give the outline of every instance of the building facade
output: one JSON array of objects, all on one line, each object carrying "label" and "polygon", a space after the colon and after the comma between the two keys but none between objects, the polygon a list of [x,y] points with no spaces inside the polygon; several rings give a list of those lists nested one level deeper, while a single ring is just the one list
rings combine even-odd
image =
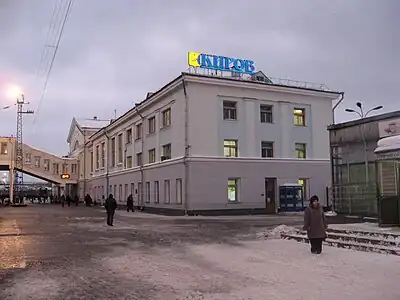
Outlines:
[{"label": "building facade", "polygon": [[333,122],[332,102],[341,95],[337,92],[274,84],[267,80],[240,80],[232,78],[183,73],[155,93],[149,93],[147,99],[91,136],[85,144],[85,172],[86,188],[95,200],[100,200],[112,192],[119,203],[124,204],[128,195],[133,194],[135,203],[149,211],[196,214],[209,213],[236,213],[248,211],[275,213],[279,206],[279,186],[286,184],[302,184],[305,197],[316,194],[326,203],[326,189],[330,182],[329,135],[326,127]]},{"label": "building facade", "polygon": [[383,164],[384,168],[377,173],[376,165],[376,156],[374,152],[380,139],[392,135],[396,135],[400,134],[400,111],[392,112],[334,125],[328,127],[330,138],[332,173],[332,186],[331,195],[336,211],[343,214],[370,216],[374,217],[378,215],[376,196],[376,184],[379,180],[379,176],[386,176],[384,187],[386,191],[396,190],[392,163]]}]

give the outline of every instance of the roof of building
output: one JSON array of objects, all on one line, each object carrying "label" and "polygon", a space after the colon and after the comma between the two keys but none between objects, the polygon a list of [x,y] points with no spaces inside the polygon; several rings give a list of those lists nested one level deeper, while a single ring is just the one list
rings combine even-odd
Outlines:
[{"label": "roof of building", "polygon": [[242,82],[250,83],[256,85],[267,85],[291,89],[295,89],[308,91],[312,91],[334,95],[338,95],[343,94],[343,92],[335,91],[328,89],[325,85],[321,84],[310,83],[292,80],[278,81],[280,79],[274,79],[265,75],[261,70],[256,73],[262,73],[269,80],[265,82],[256,81],[249,79],[245,79],[234,77],[225,76],[219,75],[209,75],[199,74],[193,73],[183,72],[178,76],[165,85],[155,92],[147,94],[145,99],[140,102],[135,104],[135,106],[127,111],[122,115],[97,131],[92,135],[95,135],[103,129],[109,126],[113,123],[124,117],[136,109],[139,109],[141,105],[149,101],[156,96],[161,92],[168,87],[181,80],[185,77],[197,77],[210,78],[218,80]]},{"label": "roof of building", "polygon": [[335,124],[328,126],[328,130],[337,130],[349,127],[357,126],[361,124],[364,124],[386,120],[400,117],[400,109],[399,111],[395,111],[382,114],[378,115],[376,115],[364,118],[350,121],[341,123]]},{"label": "roof of building", "polygon": [[76,119],[77,122],[79,126],[83,129],[100,129],[109,125],[110,124],[110,120],[103,120],[95,118],[91,118],[93,119]]}]

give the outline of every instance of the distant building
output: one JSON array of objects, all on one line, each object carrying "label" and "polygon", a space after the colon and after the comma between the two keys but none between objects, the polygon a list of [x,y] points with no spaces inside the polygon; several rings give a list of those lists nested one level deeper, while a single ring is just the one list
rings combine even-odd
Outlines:
[{"label": "distant building", "polygon": [[[377,216],[376,187],[376,156],[373,151],[376,149],[378,140],[387,136],[400,134],[400,111],[395,111],[348,122],[332,125],[328,127],[330,134],[331,160],[332,168],[332,184],[331,197],[337,211],[341,213],[360,215]],[[386,176],[394,176],[394,173],[389,170]],[[387,182],[395,182],[388,177]],[[391,187],[386,185],[386,188],[395,188]]]}]

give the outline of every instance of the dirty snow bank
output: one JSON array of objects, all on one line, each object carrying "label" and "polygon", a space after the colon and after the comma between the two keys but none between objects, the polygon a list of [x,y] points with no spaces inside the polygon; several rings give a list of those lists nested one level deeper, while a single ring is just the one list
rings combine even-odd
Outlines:
[{"label": "dirty snow bank", "polygon": [[280,225],[271,230],[264,230],[260,232],[258,232],[256,236],[257,236],[258,239],[280,239],[282,234],[291,234],[295,233],[299,231],[299,228],[297,228],[285,225]]}]

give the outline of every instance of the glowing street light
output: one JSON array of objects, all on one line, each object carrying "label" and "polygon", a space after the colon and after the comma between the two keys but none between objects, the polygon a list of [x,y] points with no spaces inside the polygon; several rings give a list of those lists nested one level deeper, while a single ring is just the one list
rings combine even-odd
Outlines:
[{"label": "glowing street light", "polygon": [[17,99],[23,95],[22,89],[17,85],[11,85],[7,88],[6,93],[7,98],[12,99]]}]

